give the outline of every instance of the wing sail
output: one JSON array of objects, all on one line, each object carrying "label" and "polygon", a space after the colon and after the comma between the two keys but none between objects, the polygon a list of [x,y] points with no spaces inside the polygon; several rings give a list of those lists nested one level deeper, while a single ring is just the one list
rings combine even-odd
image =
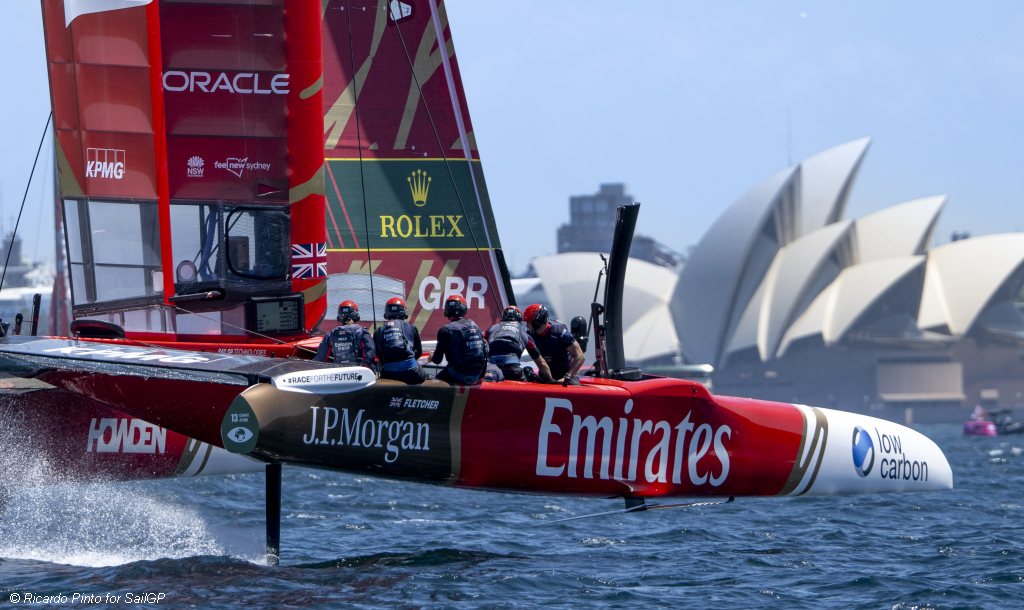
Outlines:
[{"label": "wing sail", "polygon": [[347,2],[329,0],[324,11],[324,131],[327,165],[328,289],[331,303],[350,297],[360,302],[360,310],[381,317],[385,299],[398,295],[408,302],[411,321],[430,337],[445,322],[441,312],[446,296],[456,293],[464,295],[470,307],[470,316],[482,324],[497,319],[509,296],[505,291],[505,274],[499,264],[500,246],[446,16],[441,1],[376,1],[362,11],[346,10]]}]

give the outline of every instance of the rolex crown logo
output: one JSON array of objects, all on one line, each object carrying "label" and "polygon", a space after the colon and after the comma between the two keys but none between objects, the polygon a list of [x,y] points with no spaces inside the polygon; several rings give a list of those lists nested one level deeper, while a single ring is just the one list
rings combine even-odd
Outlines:
[{"label": "rolex crown logo", "polygon": [[426,203],[428,195],[431,179],[427,173],[423,170],[414,170],[407,179],[409,184],[414,204],[418,207],[423,207]]}]

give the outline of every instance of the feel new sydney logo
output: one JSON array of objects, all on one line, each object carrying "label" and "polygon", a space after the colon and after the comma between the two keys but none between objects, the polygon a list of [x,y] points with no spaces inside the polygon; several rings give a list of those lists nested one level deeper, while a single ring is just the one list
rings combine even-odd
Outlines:
[{"label": "feel new sydney logo", "polygon": [[[438,238],[447,239],[465,237],[462,223],[464,215],[432,214],[413,214],[380,215],[380,237],[400,239],[419,238]],[[410,198],[414,208],[423,208],[427,206],[432,178],[427,172],[421,169],[415,169],[407,178]]]}]

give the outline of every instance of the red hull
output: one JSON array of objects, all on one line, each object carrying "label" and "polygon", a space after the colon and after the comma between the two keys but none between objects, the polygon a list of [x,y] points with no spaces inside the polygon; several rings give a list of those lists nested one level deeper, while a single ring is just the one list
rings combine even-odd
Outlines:
[{"label": "red hull", "polygon": [[[871,417],[805,406],[726,397],[712,397],[701,384],[660,377],[630,382],[585,378],[578,387],[508,381],[456,388],[434,381],[416,386],[378,379],[368,369],[292,360],[187,352],[60,340],[0,340],[0,367],[34,382],[59,386],[52,403],[28,396],[44,409],[77,409],[71,420],[78,436],[66,441],[79,455],[101,431],[99,404],[260,461],[277,462],[479,489],[596,496],[656,497],[665,496],[798,495],[806,493],[864,493],[948,489],[953,483],[948,462],[934,443],[913,430]],[[153,446],[151,427],[133,434],[128,445],[112,441],[120,424],[113,422],[101,436],[104,447]],[[155,460],[158,469],[137,468],[138,476],[160,476],[176,467],[172,455]],[[44,439],[58,443],[49,453],[58,456],[65,441],[57,431],[39,427]],[[12,407],[21,414],[27,400],[19,395]]]},{"label": "red hull", "polygon": [[[215,470],[210,458],[215,450],[224,459],[224,452],[210,445],[148,422],[82,396],[58,389],[22,390],[23,380],[7,378],[0,385],[0,421],[5,422],[0,441],[6,464],[0,478],[0,490],[9,485],[26,485],[60,482],[145,479],[202,474],[209,469]],[[260,464],[233,459],[241,471],[256,471]]]}]

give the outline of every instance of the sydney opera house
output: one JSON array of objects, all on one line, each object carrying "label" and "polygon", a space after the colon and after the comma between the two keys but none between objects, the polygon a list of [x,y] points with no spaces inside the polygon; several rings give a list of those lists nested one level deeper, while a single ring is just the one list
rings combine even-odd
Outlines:
[{"label": "sydney opera house", "polygon": [[[921,421],[959,419],[977,402],[1004,407],[1024,407],[1024,232],[979,236],[932,247],[934,229],[947,197],[933,196],[896,204],[858,219],[843,218],[848,197],[869,144],[867,137],[821,152],[760,182],[727,208],[703,236],[679,271],[631,258],[624,304],[627,358],[649,370],[669,371],[683,364],[707,363],[714,366],[714,391],[721,393],[860,410],[891,419]],[[533,259],[538,278],[520,281],[519,300],[546,300],[563,319],[588,311],[601,263],[597,254],[571,253]]]}]

